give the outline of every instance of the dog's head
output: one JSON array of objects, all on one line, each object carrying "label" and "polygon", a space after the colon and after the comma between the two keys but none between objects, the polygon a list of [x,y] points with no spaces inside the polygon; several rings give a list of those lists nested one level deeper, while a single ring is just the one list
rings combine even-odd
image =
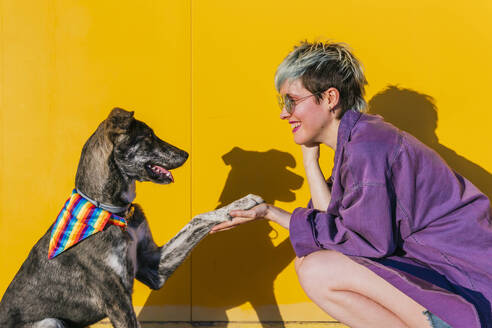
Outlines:
[{"label": "dog's head", "polygon": [[174,181],[172,174],[169,171],[182,165],[188,159],[188,153],[163,141],[156,136],[151,128],[144,123],[134,118],[133,113],[119,108],[114,108],[104,122],[104,129],[105,133],[113,145],[113,155],[114,161],[122,173],[133,179],[140,181],[150,181],[162,184],[167,184]]}]

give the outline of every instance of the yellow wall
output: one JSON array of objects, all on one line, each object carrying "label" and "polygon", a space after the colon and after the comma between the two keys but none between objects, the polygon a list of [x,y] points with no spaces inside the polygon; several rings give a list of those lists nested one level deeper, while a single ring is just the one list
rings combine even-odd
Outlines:
[{"label": "yellow wall", "polygon": [[[492,197],[491,109],[489,97],[492,84],[492,22],[492,3],[488,0],[446,2],[433,0],[399,1],[305,1],[147,0],[135,1],[1,0],[0,189],[0,295],[5,290],[33,245],[49,227],[73,187],[77,163],[83,143],[114,106],[135,110],[137,118],[148,123],[160,137],[190,152],[191,159],[175,173],[176,183],[170,186],[138,184],[137,201],[144,206],[157,243],[165,243],[193,216],[252,192],[287,210],[304,205],[309,197],[304,181],[300,149],[293,143],[288,124],[279,120],[272,79],[277,65],[299,40],[321,38],[347,42],[364,64],[368,81],[367,98],[373,111],[413,133],[440,153],[453,166]],[[135,284],[134,302],[141,320],[332,320],[307,300],[296,280],[292,262],[294,255],[287,239],[287,232],[272,224],[258,222],[208,237],[160,291],[151,291],[140,283]],[[327,173],[331,168],[331,151],[322,150],[323,162]]]}]

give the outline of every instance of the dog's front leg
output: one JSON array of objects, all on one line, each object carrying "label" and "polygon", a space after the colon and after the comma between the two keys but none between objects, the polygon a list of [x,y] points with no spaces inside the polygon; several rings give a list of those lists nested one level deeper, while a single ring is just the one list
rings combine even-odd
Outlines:
[{"label": "dog's front leg", "polygon": [[247,210],[263,202],[262,198],[258,196],[250,194],[226,206],[211,212],[204,213],[196,216],[172,239],[166,244],[160,248],[160,254],[158,270],[159,289],[184,260],[191,251],[198,243],[202,239],[206,236],[215,225],[232,219],[228,213],[233,210]]},{"label": "dog's front leg", "polygon": [[109,311],[108,316],[109,319],[114,328],[139,328],[141,327],[138,321],[135,313],[132,307],[125,310],[120,309],[115,311]]},{"label": "dog's front leg", "polygon": [[119,297],[108,300],[107,308],[106,309],[106,314],[114,328],[139,328],[141,327],[137,319],[132,303],[131,296],[129,295],[120,295]]}]

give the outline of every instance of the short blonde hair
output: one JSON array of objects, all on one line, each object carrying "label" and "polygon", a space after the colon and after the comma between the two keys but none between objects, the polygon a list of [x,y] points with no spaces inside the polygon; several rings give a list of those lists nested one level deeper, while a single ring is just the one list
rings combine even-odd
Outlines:
[{"label": "short blonde hair", "polygon": [[318,103],[322,98],[322,93],[330,87],[334,87],[340,92],[340,103],[342,110],[340,117],[348,110],[365,111],[367,105],[364,98],[367,81],[364,75],[363,67],[359,60],[353,55],[351,50],[347,44],[328,41],[324,42],[311,42],[304,41],[297,45],[288,55],[278,67],[275,76],[275,85],[278,92],[282,85],[288,80],[292,81],[300,78],[304,87],[316,96]]}]

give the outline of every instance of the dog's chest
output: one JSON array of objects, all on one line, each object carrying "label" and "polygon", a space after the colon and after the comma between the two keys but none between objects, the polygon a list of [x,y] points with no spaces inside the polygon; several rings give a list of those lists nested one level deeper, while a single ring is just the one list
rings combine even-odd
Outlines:
[{"label": "dog's chest", "polygon": [[110,251],[106,253],[105,262],[109,269],[116,273],[128,287],[132,287],[138,268],[137,256],[138,234],[138,229],[130,226],[128,226],[125,233],[124,231],[125,238],[121,238],[119,243],[113,246]]},{"label": "dog's chest", "polygon": [[139,231],[138,227],[134,227],[130,225],[127,228],[127,232],[130,237],[128,244],[127,252],[126,257],[127,255],[127,260],[129,264],[133,270],[133,279],[134,279],[138,270],[137,251],[138,244],[141,240],[141,236],[139,236]]}]

